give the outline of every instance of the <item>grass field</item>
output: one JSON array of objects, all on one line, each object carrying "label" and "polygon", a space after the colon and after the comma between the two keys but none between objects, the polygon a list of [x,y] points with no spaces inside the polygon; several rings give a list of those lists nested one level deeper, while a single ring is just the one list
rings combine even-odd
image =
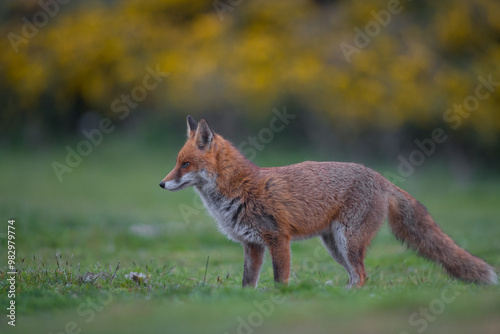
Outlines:
[{"label": "grass field", "polygon": [[[500,333],[500,288],[462,284],[447,277],[439,267],[417,257],[400,245],[385,225],[371,245],[366,261],[369,281],[362,289],[346,291],[347,273],[330,258],[317,238],[294,243],[292,247],[292,274],[289,288],[274,289],[270,260],[267,254],[258,289],[241,289],[243,253],[240,245],[227,240],[201,207],[193,189],[172,193],[159,189],[158,183],[173,166],[179,143],[173,143],[171,150],[135,142],[115,134],[95,150],[59,183],[51,167],[52,160],[64,161],[64,145],[48,150],[5,150],[1,152],[0,235],[0,302],[1,310],[0,333],[305,333],[428,333],[441,332],[466,333]],[[500,176],[476,176],[470,185],[456,186],[444,169],[433,166],[431,160],[401,186],[426,205],[442,228],[463,247],[492,264],[498,272],[500,265]],[[16,220],[16,262],[19,273],[16,277],[16,327],[8,326],[6,314],[8,305],[7,231],[8,219]],[[282,165],[313,158],[304,152],[284,153],[271,145],[255,159],[261,165]],[[145,275],[134,280],[126,277],[131,271]]]}]

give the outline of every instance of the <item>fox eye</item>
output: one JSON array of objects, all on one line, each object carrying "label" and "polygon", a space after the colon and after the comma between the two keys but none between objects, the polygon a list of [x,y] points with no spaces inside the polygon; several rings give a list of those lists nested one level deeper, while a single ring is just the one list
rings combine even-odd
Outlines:
[{"label": "fox eye", "polygon": [[184,162],[181,164],[181,168],[185,168],[189,167],[190,163],[188,162]]}]

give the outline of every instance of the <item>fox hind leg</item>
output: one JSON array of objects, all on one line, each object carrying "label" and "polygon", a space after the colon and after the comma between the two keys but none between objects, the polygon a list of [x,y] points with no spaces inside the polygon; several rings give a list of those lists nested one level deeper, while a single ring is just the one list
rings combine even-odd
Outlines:
[{"label": "fox hind leg", "polygon": [[[369,210],[364,215],[350,214],[344,215],[341,220],[332,222],[330,229],[322,235],[323,242],[331,255],[339,264],[343,265],[349,275],[349,281],[346,288],[350,288],[354,286],[359,287],[363,286],[367,279],[367,274],[365,269],[364,262],[366,251],[371,241],[382,224],[385,214],[385,210]],[[383,207],[379,202],[378,207]],[[344,221],[348,222],[347,224],[341,223]]]},{"label": "fox hind leg", "polygon": [[364,268],[363,259],[365,257],[354,256],[356,257],[351,256],[352,251],[364,255],[364,251],[362,250],[353,249],[353,247],[348,240],[346,236],[346,226],[338,222],[334,222],[331,226],[331,229],[321,235],[322,241],[329,253],[334,259],[336,261],[344,267],[350,277],[346,288],[351,288],[354,286],[363,286],[366,275],[366,272]]}]

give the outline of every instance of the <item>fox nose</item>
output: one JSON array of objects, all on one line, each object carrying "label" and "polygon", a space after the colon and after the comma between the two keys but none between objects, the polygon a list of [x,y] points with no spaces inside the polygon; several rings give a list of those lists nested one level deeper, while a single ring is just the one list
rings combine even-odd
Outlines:
[{"label": "fox nose", "polygon": [[165,182],[163,181],[161,182],[160,182],[159,186],[162,188],[166,187],[165,186]]}]

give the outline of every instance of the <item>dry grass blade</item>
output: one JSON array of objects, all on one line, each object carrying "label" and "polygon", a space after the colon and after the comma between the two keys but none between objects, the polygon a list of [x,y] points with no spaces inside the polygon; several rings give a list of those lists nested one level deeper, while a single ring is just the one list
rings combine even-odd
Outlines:
[{"label": "dry grass blade", "polygon": [[110,284],[111,284],[116,275],[117,270],[118,270],[120,265],[120,261],[119,261],[114,272],[112,276],[111,275]]},{"label": "dry grass blade", "polygon": [[204,276],[203,283],[203,287],[205,284],[206,280],[206,276],[208,268],[209,260],[209,256],[207,256],[207,260],[206,265]]}]

